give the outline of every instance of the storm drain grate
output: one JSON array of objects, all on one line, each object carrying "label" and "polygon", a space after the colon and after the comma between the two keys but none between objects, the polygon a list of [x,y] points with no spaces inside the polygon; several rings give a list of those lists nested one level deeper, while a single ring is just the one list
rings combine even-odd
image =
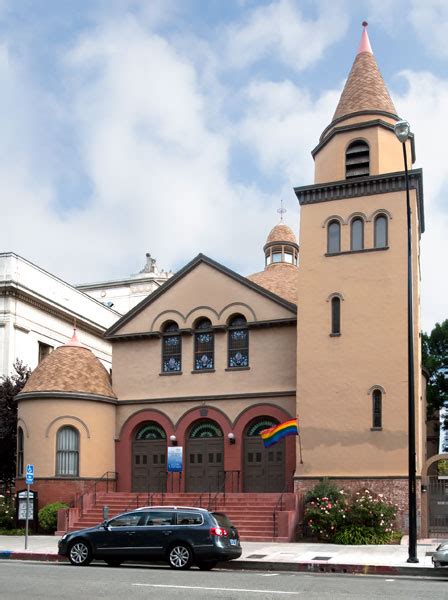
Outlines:
[{"label": "storm drain grate", "polygon": [[250,558],[259,559],[263,558],[267,556],[266,554],[251,554],[253,555],[248,555],[247,558]]},{"label": "storm drain grate", "polygon": [[313,558],[310,560],[314,560],[325,561],[329,560],[333,557],[329,556],[330,557],[322,556],[317,556]]}]

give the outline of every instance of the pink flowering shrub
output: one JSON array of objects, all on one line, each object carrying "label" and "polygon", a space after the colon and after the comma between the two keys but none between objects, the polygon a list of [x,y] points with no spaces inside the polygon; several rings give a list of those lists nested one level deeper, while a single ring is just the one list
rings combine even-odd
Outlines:
[{"label": "pink flowering shrub", "polygon": [[307,494],[305,508],[305,522],[311,533],[320,539],[347,544],[381,544],[390,542],[396,534],[394,530],[394,525],[398,507],[384,498],[382,494],[376,494],[365,489],[347,498],[344,490],[338,490],[338,497],[319,497],[312,493]]}]

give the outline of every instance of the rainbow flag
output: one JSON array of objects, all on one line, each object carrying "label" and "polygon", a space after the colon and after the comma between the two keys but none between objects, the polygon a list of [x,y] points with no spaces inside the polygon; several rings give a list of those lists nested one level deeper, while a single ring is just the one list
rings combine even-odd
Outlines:
[{"label": "rainbow flag", "polygon": [[299,433],[297,419],[292,419],[285,422],[270,428],[264,430],[259,433],[263,441],[264,447],[267,448],[273,445],[278,442],[282,439],[290,435],[298,435]]}]

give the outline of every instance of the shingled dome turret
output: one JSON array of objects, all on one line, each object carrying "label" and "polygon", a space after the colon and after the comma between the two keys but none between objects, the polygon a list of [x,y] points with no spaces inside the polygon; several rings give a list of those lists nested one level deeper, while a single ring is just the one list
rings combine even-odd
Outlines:
[{"label": "shingled dome turret", "polygon": [[250,280],[293,303],[297,303],[298,265],[299,246],[295,235],[291,228],[282,222],[272,229],[269,234],[265,245],[263,249],[265,254],[265,270],[248,276]]},{"label": "shingled dome turret", "polygon": [[107,371],[96,356],[90,350],[79,343],[75,333],[70,342],[54,350],[40,363],[32,373],[21,393],[20,396],[37,394],[41,397],[44,392],[94,396],[98,397],[116,398],[111,386],[110,377]]}]

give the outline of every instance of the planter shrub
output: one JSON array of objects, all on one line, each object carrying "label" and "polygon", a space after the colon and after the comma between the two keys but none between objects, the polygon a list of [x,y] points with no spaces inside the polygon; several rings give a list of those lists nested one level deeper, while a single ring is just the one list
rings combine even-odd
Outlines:
[{"label": "planter shrub", "polygon": [[68,508],[68,504],[59,502],[55,502],[47,505],[40,510],[38,514],[39,524],[41,529],[48,533],[55,533],[57,526],[57,514],[59,509],[64,508]]}]

